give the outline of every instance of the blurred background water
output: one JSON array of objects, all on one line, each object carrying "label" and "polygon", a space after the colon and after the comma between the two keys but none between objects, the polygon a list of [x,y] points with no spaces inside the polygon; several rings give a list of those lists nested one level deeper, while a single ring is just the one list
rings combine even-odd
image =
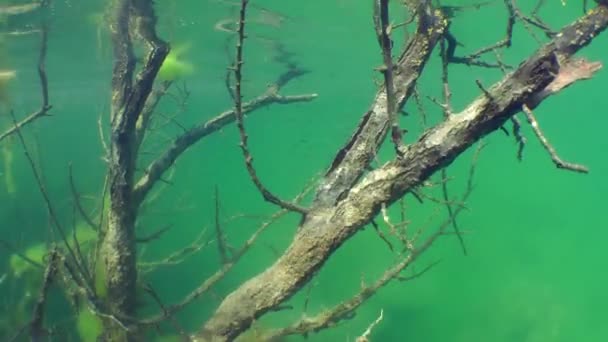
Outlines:
[{"label": "blurred background water", "polygon": [[[340,327],[309,336],[308,341],[353,341],[383,309],[384,319],[372,334],[373,341],[527,341],[607,341],[606,309],[608,302],[605,245],[608,240],[608,220],[605,214],[608,168],[606,135],[608,99],[605,95],[608,74],[601,70],[592,80],[580,82],[546,101],[535,112],[546,135],[565,159],[587,164],[591,171],[588,176],[557,170],[526,124],[522,130],[528,139],[523,162],[517,162],[515,140],[498,131],[487,138],[478,166],[474,192],[460,221],[469,253],[465,257],[455,237],[441,238],[417,265],[421,268],[440,259],[441,263],[415,281],[389,284]],[[275,61],[279,43],[307,73],[284,87],[282,94],[318,93],[313,102],[265,107],[247,119],[251,148],[261,180],[284,198],[293,197],[328,166],[334,154],[344,144],[373,99],[380,78],[373,68],[382,63],[373,28],[371,2],[346,0],[306,1],[253,0],[245,52],[243,96],[247,99],[260,95],[285,68]],[[71,162],[79,192],[98,198],[105,173],[97,119],[107,124],[112,59],[105,12],[106,1],[52,1],[47,65],[52,116],[42,118],[23,132],[63,222],[70,224],[74,215],[67,167]],[[214,190],[218,187],[227,239],[237,247],[276,209],[263,202],[244,169],[236,127],[230,126],[206,138],[183,155],[156,200],[145,207],[137,227],[143,235],[169,223],[173,228],[160,240],[146,245],[141,260],[157,260],[191,243],[202,231],[212,238],[215,206]],[[192,94],[176,119],[180,125],[167,125],[152,137],[144,151],[152,158],[162,150],[163,143],[186,127],[208,120],[233,105],[224,85],[227,66],[232,62],[233,43],[228,33],[216,29],[216,22],[236,16],[237,7],[228,0],[157,0],[160,33],[194,69],[178,81]],[[396,258],[371,229],[363,230],[344,245],[304,290],[290,301],[294,309],[266,315],[259,324],[263,327],[279,326],[301,318],[305,301],[307,316],[347,299],[360,288],[361,281],[373,282]],[[49,240],[47,211],[21,147],[14,138],[1,142],[4,153],[0,165],[0,238],[21,250]],[[200,298],[177,316],[187,330],[194,331],[232,289],[244,280],[264,270],[289,243],[297,227],[298,217],[292,214],[274,225],[210,296]],[[2,36],[0,69],[17,71],[6,90],[9,101],[0,114],[0,132],[11,126],[8,107],[20,118],[39,108],[40,98],[36,69],[39,36]],[[145,276],[166,303],[176,303],[219,267],[217,248],[212,243],[180,265],[159,268]],[[450,29],[463,45],[456,52],[469,53],[504,37],[507,14],[501,1],[457,14]],[[454,110],[458,111],[479,94],[475,79],[488,86],[503,77],[499,70],[454,65],[450,68]],[[33,291],[15,278],[10,263],[12,251],[0,249],[0,327],[15,317],[14,304]],[[556,30],[582,14],[580,2],[550,0],[540,14]],[[540,44],[519,24],[515,30],[513,47],[501,56],[507,64],[516,65]],[[445,209],[429,202],[422,206],[408,198],[407,214],[414,227],[442,221]],[[440,62],[435,51],[419,84],[420,93],[441,99]],[[62,299],[51,300],[50,317],[66,331],[66,340],[79,340],[73,317]],[[471,155],[468,151],[450,169],[452,194],[464,187]],[[1,17],[3,30],[25,29],[38,22],[40,13]],[[405,108],[410,115],[401,121],[411,142],[420,130],[418,109],[412,100]],[[605,57],[608,36],[601,36],[580,53],[593,61]],[[441,119],[441,110],[430,101],[423,100],[430,122]],[[159,111],[169,114],[180,111],[175,101],[165,99]],[[378,155],[381,163],[392,158],[390,147]],[[521,1],[522,10],[530,12],[536,2]],[[0,1],[0,6],[24,2]],[[449,5],[464,5],[470,2],[452,1]],[[143,311],[155,312],[153,303]]]}]

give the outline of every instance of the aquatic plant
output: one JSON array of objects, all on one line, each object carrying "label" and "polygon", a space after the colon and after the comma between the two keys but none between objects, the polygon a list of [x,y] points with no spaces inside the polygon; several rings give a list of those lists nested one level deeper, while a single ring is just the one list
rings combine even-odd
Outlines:
[{"label": "aquatic plant", "polygon": [[98,316],[94,314],[85,307],[84,307],[79,310],[77,317],[77,331],[81,342],[96,342],[101,335],[103,330],[103,326],[101,320]]},{"label": "aquatic plant", "polygon": [[183,54],[189,50],[189,45],[183,45],[176,47],[171,49],[171,50],[164,60],[158,72],[157,79],[163,81],[173,81],[191,75],[194,71],[194,66],[189,62],[183,59]]},{"label": "aquatic plant", "polygon": [[[10,272],[12,277],[19,278],[29,273],[34,272],[37,274],[33,277],[38,277],[42,270],[40,265],[44,265],[45,258],[49,251],[48,248],[47,243],[41,242],[29,246],[22,252],[12,254],[9,259]],[[83,222],[80,222],[76,224],[75,232],[69,236],[75,237],[75,240],[70,238],[69,243],[74,244],[76,240],[84,253],[89,252],[97,238],[97,233],[94,231]],[[65,247],[64,245],[60,244],[59,247]]]},{"label": "aquatic plant", "polygon": [[16,71],[12,70],[0,70],[0,105],[5,106],[9,105],[10,102],[8,92],[9,84],[16,76]]},{"label": "aquatic plant", "polygon": [[13,277],[20,278],[28,273],[35,272],[38,274],[40,270],[39,265],[44,265],[44,258],[48,251],[47,247],[45,243],[38,243],[26,248],[22,255],[12,254],[9,259],[10,270]]}]

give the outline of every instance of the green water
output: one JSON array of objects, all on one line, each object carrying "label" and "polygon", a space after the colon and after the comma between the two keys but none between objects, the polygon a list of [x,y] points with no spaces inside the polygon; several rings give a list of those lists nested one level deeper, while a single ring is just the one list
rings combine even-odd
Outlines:
[{"label": "green water", "polygon": [[[455,236],[443,237],[417,263],[418,270],[440,259],[438,266],[411,282],[393,282],[364,304],[353,319],[342,322],[338,327],[307,336],[309,341],[354,341],[383,310],[383,321],[373,330],[372,341],[498,341],[503,342],[606,341],[608,336],[606,317],[608,276],[606,199],[608,166],[606,133],[608,98],[605,93],[608,75],[604,69],[591,80],[578,83],[544,102],[535,112],[545,133],[564,159],[586,164],[591,170],[587,176],[556,169],[526,123],[522,129],[528,140],[522,163],[517,160],[515,140],[498,131],[488,137],[477,167],[474,191],[459,220],[469,255],[464,256]],[[284,69],[273,61],[275,42],[281,42],[299,65],[311,72],[286,85],[282,94],[320,94],[313,102],[270,106],[257,110],[246,121],[256,168],[263,183],[283,198],[292,198],[327,168],[338,149],[342,147],[373,100],[381,76],[373,69],[382,62],[373,28],[371,2],[350,0],[302,1],[251,1],[273,13],[251,7],[253,21],[281,17],[280,27],[250,24],[250,39],[246,40],[243,94],[247,100],[259,95]],[[112,57],[107,24],[103,19],[104,1],[57,0],[51,4],[47,67],[52,116],[42,118],[22,131],[61,221],[69,227],[74,217],[67,165],[72,164],[75,182],[87,208],[94,208],[102,187],[105,168],[97,123],[101,114],[107,135]],[[180,158],[155,200],[143,208],[137,230],[144,235],[168,224],[173,227],[162,239],[146,245],[141,261],[156,261],[189,244],[203,231],[212,240],[216,185],[219,190],[223,225],[229,244],[239,247],[276,208],[264,202],[247,175],[240,150],[238,133],[233,125],[200,141]],[[175,121],[157,130],[144,148],[146,161],[158,154],[169,139],[195,124],[210,119],[233,105],[224,85],[226,69],[232,60],[234,42],[229,42],[230,58],[226,53],[227,34],[214,29],[215,22],[235,16],[237,8],[218,0],[157,0],[160,35],[182,51],[181,57],[193,66],[193,71],[178,80],[191,94]],[[357,293],[363,281],[371,283],[393,263],[396,257],[369,227],[342,246],[313,280],[288,303],[293,309],[265,315],[258,324],[262,328],[278,327],[329,308]],[[20,143],[14,137],[1,142],[12,155],[12,164],[0,160],[0,239],[21,250],[49,240],[49,216]],[[226,295],[243,281],[265,269],[290,243],[300,218],[291,214],[270,228],[211,294],[201,297],[177,315],[180,325],[194,333]],[[3,37],[0,69],[16,70],[17,76],[9,83],[10,105],[18,119],[38,109],[40,100],[36,70],[39,36]],[[216,270],[220,264],[216,245],[212,243],[179,265],[159,268],[145,276],[165,303],[176,303]],[[469,53],[504,37],[506,13],[501,1],[480,9],[457,14],[450,29],[464,46],[457,49],[458,54]],[[458,112],[480,93],[476,79],[489,86],[503,77],[501,71],[457,65],[450,67],[454,111]],[[0,324],[15,320],[15,307],[24,296],[38,292],[10,274],[11,249],[0,248],[0,275],[7,274],[0,284]],[[74,317],[59,290],[53,292],[49,301],[48,321],[58,326],[59,340],[76,340]],[[583,14],[578,1],[548,0],[540,15],[555,30]],[[430,221],[437,225],[444,219],[445,209],[428,200],[423,206],[407,197],[407,216],[415,228]],[[502,54],[506,63],[516,65],[539,46],[520,23],[515,30],[513,47]],[[419,83],[420,93],[441,99],[441,66],[436,51]],[[468,151],[449,168],[451,194],[458,194],[464,188],[471,155]],[[411,100],[401,124],[409,130],[405,141],[412,142],[421,130],[417,108]],[[602,35],[580,54],[593,61],[605,57],[608,35]],[[39,14],[10,18],[3,26],[22,28],[39,21]],[[422,100],[431,123],[441,119],[441,109],[427,99]],[[167,116],[180,111],[174,100],[165,99],[158,110]],[[12,124],[7,108],[0,109],[0,133]],[[389,145],[377,156],[381,164],[394,157]],[[15,191],[8,193],[7,168],[11,167]],[[151,300],[143,313],[158,312]],[[520,1],[528,13],[535,1]],[[455,6],[469,1],[451,1]]]}]

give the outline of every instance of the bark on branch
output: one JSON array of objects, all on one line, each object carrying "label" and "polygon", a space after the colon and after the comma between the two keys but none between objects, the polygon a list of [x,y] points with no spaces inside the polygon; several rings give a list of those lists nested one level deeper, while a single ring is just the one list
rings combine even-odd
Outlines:
[{"label": "bark on branch", "polygon": [[[361,176],[375,156],[377,150],[384,140],[390,125],[386,94],[385,89],[380,89],[377,93],[370,109],[362,118],[356,131],[343,148],[338,152],[317,191],[315,204],[321,207],[333,206],[338,199],[346,193]],[[395,104],[395,110],[398,111],[402,108],[413,92],[417,79],[421,74],[432,51],[442,36],[448,23],[445,17],[439,11],[434,11],[429,7],[421,7],[417,12],[418,21],[416,33],[403,52],[393,66],[393,76]]]},{"label": "bark on branch", "polygon": [[[403,156],[368,174],[356,184],[369,158],[376,150],[372,147],[385,134],[388,121],[386,110],[368,113],[351,141],[336,159],[316,197],[316,203],[306,217],[292,243],[283,255],[269,268],[257,276],[247,281],[225,298],[211,318],[205,323],[195,341],[231,341],[250,325],[253,320],[273,309],[296,293],[323,265],[337,248],[369,222],[379,211],[383,204],[388,205],[400,198],[413,188],[450,163],[459,155],[482,137],[498,129],[507,120],[516,113],[536,94],[543,91],[554,79],[560,70],[560,60],[569,58],[605,29],[608,24],[608,6],[600,5],[572,25],[566,27],[551,41],[542,47],[520,65],[515,71],[487,90],[464,110],[424,133],[417,142],[411,145]],[[428,38],[424,53],[413,54],[406,60],[400,60],[399,65],[416,62],[424,64],[430,49]],[[383,129],[366,130],[372,118],[376,120],[376,126]],[[385,99],[377,98],[372,109],[385,105]],[[400,101],[405,98],[404,88],[400,87]],[[361,149],[353,149],[353,144],[361,144]]]},{"label": "bark on branch", "polygon": [[[108,182],[109,181],[110,206],[108,216],[108,224],[102,236],[101,259],[105,268],[107,295],[107,303],[111,313],[123,317],[135,317],[136,279],[137,280],[135,222],[139,203],[134,201],[133,190],[137,144],[138,139],[136,125],[145,104],[152,90],[154,80],[169,50],[168,44],[158,38],[155,32],[156,19],[151,0],[117,0],[114,9],[114,20],[111,26],[111,32],[114,55],[114,63],[112,79],[111,130]],[[140,71],[135,75],[135,60],[132,37],[139,38],[147,47],[147,55]],[[133,338],[132,333],[123,331],[111,321],[107,321],[105,339],[116,341],[129,340]]]}]

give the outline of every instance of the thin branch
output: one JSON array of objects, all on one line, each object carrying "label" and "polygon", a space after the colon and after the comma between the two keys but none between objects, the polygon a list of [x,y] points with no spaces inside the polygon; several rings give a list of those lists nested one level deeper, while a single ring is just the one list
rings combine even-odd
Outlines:
[{"label": "thin branch", "polygon": [[398,155],[402,155],[404,151],[402,139],[402,132],[399,126],[399,122],[397,114],[394,79],[393,73],[395,68],[394,67],[392,57],[392,40],[390,36],[392,30],[392,26],[389,22],[389,17],[388,0],[374,0],[374,15],[373,15],[377,39],[381,49],[383,58],[383,65],[377,69],[383,74],[384,80],[384,87],[386,99],[386,112],[388,114],[391,132],[391,138],[395,150]]},{"label": "thin branch", "polygon": [[207,292],[216,284],[225,277],[225,276],[240,259],[250,248],[257,239],[261,233],[278,220],[278,219],[289,212],[285,208],[271,216],[269,220],[263,224],[256,230],[239,250],[235,252],[231,259],[227,262],[211,276],[206,279],[203,283],[184,298],[183,300],[176,304],[165,307],[163,314],[153,317],[140,320],[138,324],[147,325],[152,325],[157,324],[165,320],[184,308],[186,306],[194,301]]},{"label": "thin branch", "polygon": [[396,236],[407,250],[413,250],[413,241],[408,238],[406,233],[407,231],[407,227],[411,222],[403,220],[395,225],[391,221],[386,208],[386,204],[383,203],[381,206],[381,212],[383,220],[388,227],[392,235]]},{"label": "thin branch", "polygon": [[136,150],[140,148],[145,136],[146,131],[149,125],[153,114],[161,100],[165,95],[171,86],[173,82],[169,81],[166,81],[161,83],[160,87],[152,91],[145,103],[137,123],[136,132],[136,144],[135,142]]},{"label": "thin branch", "polygon": [[384,234],[380,229],[377,223],[373,220],[369,223],[373,226],[374,230],[383,242],[385,242],[385,243],[391,252],[395,250],[394,249],[392,243],[388,240]]},{"label": "thin branch", "polygon": [[[275,213],[255,231],[241,247],[241,248],[234,252],[229,260],[211,276],[204,281],[200,286],[193,291],[180,302],[174,305],[166,307],[163,314],[158,316],[147,319],[143,319],[138,323],[145,325],[154,325],[166,320],[169,316],[173,315],[198,298],[204,294],[210,291],[212,287],[225,277],[226,275],[250,249],[262,233],[268,228],[289,212],[286,208]],[[293,202],[298,203],[306,196],[313,186],[309,184],[299,195],[294,198]]]},{"label": "thin branch", "polygon": [[251,179],[265,200],[288,210],[300,213],[306,215],[307,209],[280,199],[265,187],[259,178],[253,164],[253,158],[248,146],[248,138],[244,124],[242,106],[242,94],[241,87],[242,81],[243,51],[245,36],[245,22],[247,5],[250,0],[242,0],[239,15],[239,19],[237,27],[238,37],[236,47],[236,60],[233,69],[235,77],[235,90],[234,94],[235,104],[235,115],[237,127],[240,135],[240,147],[242,151],[248,173]]},{"label": "thin branch", "polygon": [[[16,129],[16,134],[20,142],[35,179],[38,188],[43,197],[44,202],[52,223],[52,227],[59,233],[61,240],[65,245],[73,262],[74,262],[77,267],[80,276],[84,278],[88,286],[91,286],[92,280],[86,276],[88,273],[85,269],[84,261],[77,256],[70,244],[65,231],[62,226],[59,220],[49,195],[43,183],[42,178],[36,167],[33,159],[27,147],[25,140],[21,133],[20,129]],[[16,127],[17,123],[13,112],[11,110],[10,114]]]},{"label": "thin branch", "polygon": [[507,48],[511,47],[513,34],[513,30],[516,20],[517,16],[515,12],[514,6],[511,0],[504,0],[505,5],[508,11],[505,38],[489,46],[482,48],[475,52],[465,57],[462,57],[462,59],[467,60],[476,60],[486,53],[497,50],[501,48]]},{"label": "thin branch", "polygon": [[[17,122],[10,128],[1,134],[0,135],[0,142],[11,135],[16,133],[27,125],[44,116],[47,116],[52,107],[49,103],[48,88],[48,79],[46,71],[46,62],[48,42],[48,33],[49,29],[46,21],[43,21],[39,32],[41,37],[37,68],[39,78],[41,95],[41,105],[40,109],[34,112],[18,122]],[[48,8],[50,0],[42,0],[38,5],[42,8]]]},{"label": "thin branch", "polygon": [[413,250],[399,262],[385,271],[383,275],[371,285],[367,286],[363,285],[361,290],[351,298],[341,303],[330,309],[324,311],[313,317],[305,317],[287,327],[273,331],[264,336],[268,340],[272,340],[279,337],[298,334],[299,335],[305,335],[311,332],[317,332],[330,327],[335,327],[339,322],[352,318],[358,308],[392,280],[398,278],[400,274],[414,262],[432,243],[436,238],[440,236],[439,232],[449,226],[449,222],[442,225],[438,232],[434,234],[419,248]]},{"label": "thin branch", "polygon": [[0,141],[1,141],[15,133],[20,129],[33,122],[40,117],[47,116],[48,112],[51,108],[51,106],[44,108],[39,110],[29,115],[25,118],[15,123],[12,127],[8,129],[0,135]]},{"label": "thin branch", "polygon": [[382,321],[383,317],[383,310],[381,310],[378,318],[370,324],[364,333],[358,337],[357,336],[356,342],[369,342],[370,340],[369,336],[371,335],[372,331],[375,327],[377,325]]},{"label": "thin branch", "polygon": [[[508,12],[505,37],[497,42],[482,48],[469,55],[461,57],[455,56],[455,51],[457,43],[453,36],[448,35],[449,51],[448,55],[451,63],[470,65],[493,68],[499,68],[503,69],[507,66],[499,60],[498,63],[490,63],[479,60],[485,53],[496,51],[499,49],[512,47],[513,31],[515,23],[519,20],[527,31],[540,43],[531,27],[532,26],[539,28],[549,37],[553,37],[555,34],[547,25],[540,20],[536,14],[542,4],[540,1],[530,16],[525,16],[516,5],[514,0],[503,0]],[[450,6],[443,6],[444,10]]]},{"label": "thin branch", "polygon": [[215,211],[214,215],[215,221],[215,231],[218,249],[220,257],[221,264],[225,264],[229,262],[230,258],[228,255],[228,248],[225,235],[221,226],[220,219],[220,209],[219,190],[217,184],[215,187]]},{"label": "thin branch", "polygon": [[452,114],[451,97],[451,92],[449,86],[449,71],[448,73],[449,56],[447,55],[446,44],[446,39],[442,39],[440,43],[440,51],[442,63],[442,71],[441,75],[443,94],[443,103],[441,106],[443,110],[444,114],[444,118],[448,118]]},{"label": "thin branch", "polygon": [[[137,201],[142,201],[152,188],[161,178],[162,174],[168,170],[183,153],[200,140],[220,130],[235,121],[235,110],[231,109],[222,113],[215,117],[191,129],[177,137],[173,141],[170,145],[161,155],[148,165],[143,174],[134,187],[134,195]],[[287,104],[312,101],[317,97],[317,94],[312,94],[285,96],[278,93],[279,88],[276,84],[267,89],[265,93],[252,100],[242,104],[242,111],[243,115],[254,112],[259,109],[274,104]]]},{"label": "thin branch", "polygon": [[163,259],[158,261],[143,262],[139,262],[137,265],[140,273],[148,273],[160,267],[167,266],[171,266],[179,264],[185,261],[189,257],[204,248],[211,244],[212,241],[205,239],[206,228],[204,229],[192,243],[185,247],[179,250],[172,252],[170,255]]},{"label": "thin branch", "polygon": [[[49,108],[48,79],[46,69],[46,60],[48,44],[48,37],[49,29],[47,20],[43,19],[40,32],[41,36],[41,44],[39,54],[37,70],[41,86],[42,102],[41,109]],[[48,9],[50,4],[50,0],[41,0],[40,4],[43,9]]]},{"label": "thin branch", "polygon": [[161,236],[172,228],[172,225],[166,225],[153,233],[149,235],[142,237],[140,237],[136,238],[136,242],[141,244],[142,243],[147,243],[158,239],[162,237]]},{"label": "thin branch", "polygon": [[445,205],[454,231],[457,236],[464,255],[467,256],[467,251],[466,246],[457,221],[454,215],[454,210],[450,202],[449,198],[449,194],[447,184],[447,168],[441,169],[442,187],[442,192],[443,200],[445,201]]},{"label": "thin branch", "polygon": [[524,160],[523,159],[523,151],[525,147],[527,141],[526,137],[522,135],[521,128],[521,124],[519,120],[516,116],[511,117],[512,127],[512,132],[518,145],[517,155],[517,159],[520,161]]},{"label": "thin branch", "polygon": [[100,226],[93,222],[93,221],[82,205],[81,198],[80,194],[79,194],[74,181],[72,164],[70,163],[68,168],[69,176],[70,189],[73,197],[76,208],[81,216],[84,220],[93,230],[98,231],[100,230]]},{"label": "thin branch", "polygon": [[547,152],[549,153],[552,160],[557,168],[564,169],[576,172],[583,173],[588,173],[589,169],[585,166],[580,164],[576,164],[564,161],[558,155],[556,150],[550,143],[543,133],[539,126],[538,122],[533,113],[525,104],[521,107],[526,116],[528,122],[531,126],[535,134]]},{"label": "thin branch", "polygon": [[[165,314],[167,314],[167,310],[160,297],[157,293],[148,282],[144,287],[144,289],[153,299]],[[184,341],[190,341],[181,325],[179,323],[174,317],[168,316],[168,319],[175,329],[182,337]]]}]

